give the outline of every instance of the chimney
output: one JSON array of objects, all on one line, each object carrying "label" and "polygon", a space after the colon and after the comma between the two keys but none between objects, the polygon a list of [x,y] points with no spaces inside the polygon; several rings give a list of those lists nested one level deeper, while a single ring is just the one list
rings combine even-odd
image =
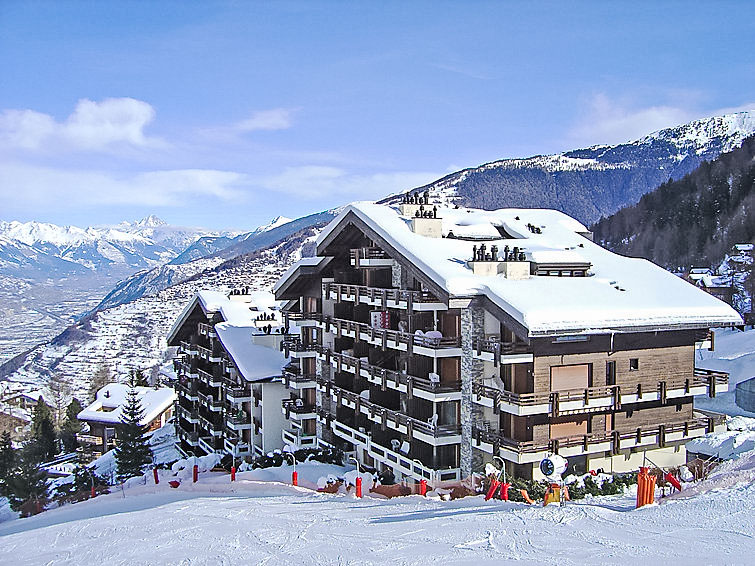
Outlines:
[{"label": "chimney", "polygon": [[505,279],[518,280],[526,279],[530,277],[531,262],[526,260],[526,254],[518,248],[511,252],[506,245],[500,258],[498,247],[494,244],[488,249],[483,242],[479,246],[473,246],[472,259],[467,261],[467,265],[475,275],[486,276],[502,275]]}]

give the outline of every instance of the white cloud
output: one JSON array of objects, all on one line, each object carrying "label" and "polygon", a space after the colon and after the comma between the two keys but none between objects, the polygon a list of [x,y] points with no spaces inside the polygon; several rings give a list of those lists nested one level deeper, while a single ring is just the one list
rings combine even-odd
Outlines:
[{"label": "white cloud", "polygon": [[0,168],[0,199],[11,202],[16,206],[54,206],[58,208],[72,208],[84,206],[121,205],[139,205],[165,207],[195,206],[204,199],[215,201],[237,201],[243,198],[243,187],[248,181],[247,176],[235,172],[203,169],[191,169],[156,171],[122,174],[91,170],[64,170],[15,164],[2,164]]},{"label": "white cloud", "polygon": [[755,109],[755,103],[747,103],[739,106],[703,111],[681,105],[657,105],[646,107],[635,107],[626,99],[613,100],[603,93],[593,96],[575,127],[570,131],[568,143],[581,146],[601,144],[617,144],[637,139],[656,131],[686,123],[696,119]]},{"label": "white cloud", "polygon": [[123,145],[146,148],[162,147],[166,145],[162,140],[145,135],[144,130],[155,118],[155,110],[150,104],[131,98],[109,98],[99,102],[83,99],[79,100],[73,112],[66,120],[59,122],[49,115],[31,110],[4,110],[0,116],[0,143],[6,147],[30,150],[42,149],[63,150],[86,150],[95,151],[112,150]]},{"label": "white cloud", "polygon": [[436,179],[441,175],[429,172],[397,172],[370,174],[366,175],[351,173],[338,167],[310,165],[286,168],[282,173],[262,179],[259,184],[266,189],[277,192],[291,195],[308,200],[316,200],[327,196],[340,201],[378,199],[393,193],[423,185]]},{"label": "white cloud", "polygon": [[672,106],[654,106],[643,108],[630,108],[618,101],[611,100],[604,94],[598,94],[592,98],[579,123],[572,130],[570,135],[577,143],[587,145],[621,143],[639,138],[657,130],[677,125],[693,119],[694,115],[687,110]]},{"label": "white cloud", "polygon": [[240,122],[235,125],[235,129],[242,132],[248,132],[260,130],[265,130],[270,131],[287,129],[293,126],[293,117],[295,110],[283,108],[277,108],[266,110],[258,111],[254,113],[247,119]]}]

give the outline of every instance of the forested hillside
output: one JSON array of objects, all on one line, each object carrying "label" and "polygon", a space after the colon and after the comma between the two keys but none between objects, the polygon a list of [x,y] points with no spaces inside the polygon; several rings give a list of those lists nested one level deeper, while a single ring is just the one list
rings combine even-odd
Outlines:
[{"label": "forested hillside", "polygon": [[713,266],[719,264],[734,243],[753,242],[755,234],[755,135],[743,140],[742,146],[711,161],[702,163],[697,169],[680,179],[663,183],[655,190],[641,197],[637,205],[625,207],[607,218],[603,218],[592,227],[596,241],[616,252],[626,255],[646,258],[669,269],[684,269],[694,266]]}]

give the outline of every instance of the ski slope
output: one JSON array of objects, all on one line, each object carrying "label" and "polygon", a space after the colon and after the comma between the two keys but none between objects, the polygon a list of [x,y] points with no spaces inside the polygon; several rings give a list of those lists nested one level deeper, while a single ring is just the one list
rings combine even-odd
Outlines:
[{"label": "ski slope", "polygon": [[[588,499],[559,508],[484,500],[480,496],[451,501],[413,496],[388,500],[324,494],[268,480],[289,476],[289,469],[243,472],[232,485],[227,474],[205,473],[195,485],[185,482],[176,490],[164,484],[138,486],[92,500],[52,510],[32,518],[0,522],[0,554],[3,564],[23,565],[240,564],[366,565],[389,564],[415,565],[446,564],[474,565],[512,563],[527,565],[636,564],[752,564],[755,541],[755,451],[727,465],[733,468],[696,486],[694,497],[667,498],[662,504],[634,510],[634,494]],[[299,474],[305,482],[311,482],[328,467],[300,465]]]}]

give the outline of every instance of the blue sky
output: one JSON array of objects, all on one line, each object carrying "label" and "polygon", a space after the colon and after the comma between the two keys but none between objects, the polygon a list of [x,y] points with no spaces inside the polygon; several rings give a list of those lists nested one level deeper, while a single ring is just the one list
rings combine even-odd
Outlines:
[{"label": "blue sky", "polygon": [[454,170],[497,159],[560,151],[600,143],[616,143],[699,117],[755,107],[755,3],[628,2],[624,3],[434,2],[21,2],[2,0],[0,12],[0,220],[36,220],[79,225],[111,223],[155,213],[171,223],[216,228],[252,228],[277,215],[297,216],[360,199],[371,199],[428,182]]}]

